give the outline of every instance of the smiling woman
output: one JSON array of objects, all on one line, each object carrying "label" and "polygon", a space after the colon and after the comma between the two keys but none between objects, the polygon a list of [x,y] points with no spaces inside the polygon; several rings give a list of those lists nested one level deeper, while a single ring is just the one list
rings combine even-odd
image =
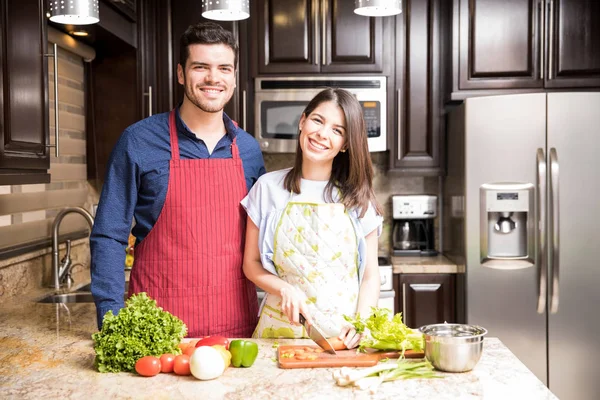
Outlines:
[{"label": "smiling woman", "polygon": [[248,214],[244,260],[244,271],[247,277],[267,293],[253,337],[307,337],[306,329],[299,324],[301,314],[310,325],[316,325],[328,338],[339,338],[347,348],[356,347],[361,337],[344,319],[344,315],[367,314],[378,301],[380,284],[377,257],[377,243],[382,221],[381,209],[375,198],[372,185],[373,170],[367,144],[367,136],[361,106],[356,98],[347,90],[330,88],[320,92],[307,105],[298,124],[299,132],[295,164],[293,168],[264,174],[242,202]]}]

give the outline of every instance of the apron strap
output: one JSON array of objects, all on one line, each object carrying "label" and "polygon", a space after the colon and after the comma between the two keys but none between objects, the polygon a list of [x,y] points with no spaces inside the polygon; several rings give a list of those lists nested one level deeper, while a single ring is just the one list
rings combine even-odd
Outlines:
[{"label": "apron strap", "polygon": [[174,109],[170,112],[169,119],[169,131],[170,135],[171,157],[172,160],[179,160],[180,156],[178,142],[177,130],[176,119],[176,110]]}]

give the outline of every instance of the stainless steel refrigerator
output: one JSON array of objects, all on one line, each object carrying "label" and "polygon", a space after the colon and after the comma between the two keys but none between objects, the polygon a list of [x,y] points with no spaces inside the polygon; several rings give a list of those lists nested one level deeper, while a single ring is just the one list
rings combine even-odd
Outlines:
[{"label": "stainless steel refrigerator", "polygon": [[465,266],[466,322],[488,328],[490,337],[497,337],[561,399],[594,399],[600,397],[600,378],[597,369],[600,353],[600,93],[589,92],[567,93],[563,92],[493,96],[468,99],[448,113],[448,174],[444,181],[443,224],[443,248],[448,257]]}]

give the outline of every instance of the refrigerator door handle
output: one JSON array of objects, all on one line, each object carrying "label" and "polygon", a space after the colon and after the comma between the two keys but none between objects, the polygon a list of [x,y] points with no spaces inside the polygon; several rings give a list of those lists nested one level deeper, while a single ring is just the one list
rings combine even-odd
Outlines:
[{"label": "refrigerator door handle", "polygon": [[542,315],[545,311],[546,307],[547,279],[547,271],[546,228],[546,160],[543,148],[537,148],[536,164],[537,168],[536,183],[537,194],[536,199],[536,207],[538,211],[538,231],[537,254],[537,263],[539,267],[539,280],[538,295],[537,312]]},{"label": "refrigerator door handle", "polygon": [[551,220],[549,230],[551,229],[552,239],[551,243],[552,247],[551,271],[550,314],[557,314],[559,303],[559,274],[560,256],[559,251],[560,247],[559,220],[559,165],[557,156],[557,152],[555,148],[551,148],[549,153],[550,173],[549,191],[550,195],[549,208],[549,215],[551,215]]}]

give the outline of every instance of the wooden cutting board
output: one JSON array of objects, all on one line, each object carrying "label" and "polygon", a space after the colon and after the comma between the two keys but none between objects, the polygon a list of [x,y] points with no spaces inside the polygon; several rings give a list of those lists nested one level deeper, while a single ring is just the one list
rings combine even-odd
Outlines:
[{"label": "wooden cutting board", "polygon": [[[278,356],[279,367],[284,369],[303,368],[323,368],[352,367],[367,367],[375,365],[381,360],[387,358],[399,358],[400,352],[396,351],[363,353],[357,353],[356,349],[336,351],[337,355],[333,355],[325,352],[307,352],[306,348],[322,350],[317,346],[283,345],[278,348],[277,354]],[[425,353],[408,350],[404,353],[405,358],[423,358]],[[300,359],[296,356],[303,353],[307,359]],[[294,352],[292,357],[285,357],[284,354],[290,354]],[[299,349],[304,351],[297,352]]]}]

